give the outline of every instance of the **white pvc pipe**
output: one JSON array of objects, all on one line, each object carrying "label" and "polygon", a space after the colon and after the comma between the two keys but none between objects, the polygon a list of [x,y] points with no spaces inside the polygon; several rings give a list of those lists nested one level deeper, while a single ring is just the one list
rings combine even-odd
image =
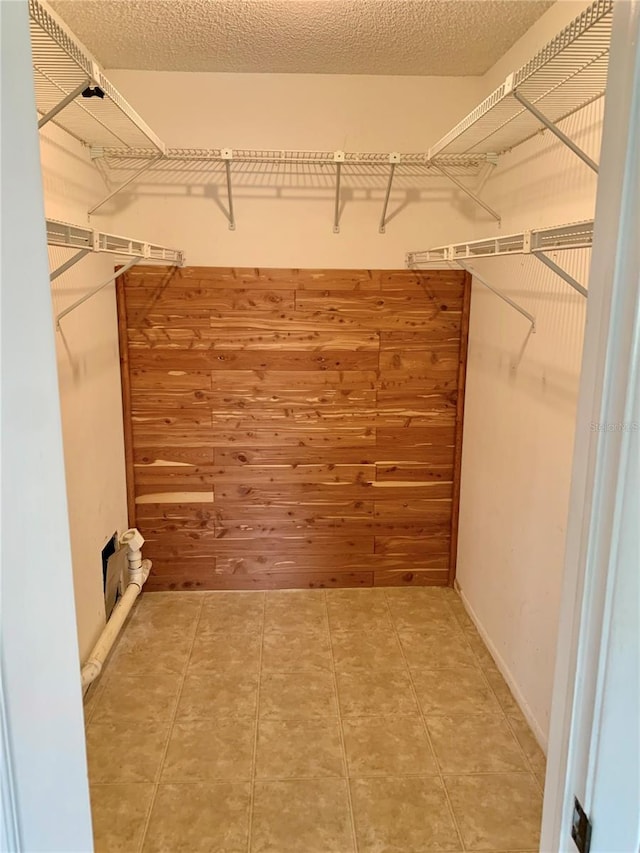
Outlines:
[{"label": "white pvc pipe", "polygon": [[123,595],[116,604],[102,633],[81,670],[82,685],[83,691],[100,675],[105,661],[150,572],[152,565],[150,560],[142,560],[140,547],[145,541],[137,530],[133,529],[124,534],[120,541],[129,546],[129,582]]}]

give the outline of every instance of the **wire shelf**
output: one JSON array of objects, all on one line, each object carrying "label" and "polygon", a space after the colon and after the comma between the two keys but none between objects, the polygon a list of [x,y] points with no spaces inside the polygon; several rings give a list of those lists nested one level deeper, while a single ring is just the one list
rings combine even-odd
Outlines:
[{"label": "wire shelf", "polygon": [[561,121],[604,95],[606,87],[612,16],[613,0],[596,0],[527,63],[512,75],[477,107],[429,150],[429,156],[440,161],[445,155],[502,154],[533,137],[544,125],[511,94],[516,90],[530,102],[553,123]]},{"label": "wire shelf", "polygon": [[43,0],[29,0],[30,26],[37,110],[44,116],[85,82],[91,87],[98,86],[105,97],[84,97],[80,94],[50,120],[87,145],[115,145],[127,148],[152,145],[153,152],[164,151],[164,144],[110,82],[96,61]]},{"label": "wire shelf", "polygon": [[155,260],[182,266],[184,262],[184,255],[182,251],[173,249],[131,238],[99,231],[69,223],[50,219],[46,219],[47,245],[104,253],[108,253],[125,257],[137,257],[149,260]]},{"label": "wire shelf", "polygon": [[[367,166],[388,168],[393,162],[398,169],[414,166],[433,168],[428,152],[395,153],[373,153],[339,152],[340,159],[335,158],[338,152],[291,150],[241,149],[191,149],[167,148],[158,162],[159,166],[173,162],[193,163],[198,162],[223,163],[230,160],[233,164],[306,165],[335,165],[338,161],[343,166]],[[159,157],[156,150],[148,148],[126,148],[106,146],[94,148],[92,154],[95,158],[103,157],[109,166],[116,167],[119,162],[134,166],[136,161],[141,162]],[[441,163],[475,172],[489,159],[485,154],[462,155],[452,154],[438,159]]]},{"label": "wire shelf", "polygon": [[447,263],[477,258],[590,248],[593,241],[593,220],[587,220],[565,225],[555,226],[479,240],[437,247],[428,250],[409,252],[406,259],[409,268],[415,268],[423,264],[438,262]]}]

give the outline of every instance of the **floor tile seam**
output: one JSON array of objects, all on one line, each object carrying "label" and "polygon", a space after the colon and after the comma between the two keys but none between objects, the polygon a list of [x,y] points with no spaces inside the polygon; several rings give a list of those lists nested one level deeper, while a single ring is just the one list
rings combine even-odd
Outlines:
[{"label": "floor tile seam", "polygon": [[173,712],[161,758],[159,762],[154,785],[154,789],[143,825],[138,853],[142,852],[148,831],[152,813],[161,780],[175,722],[192,654],[196,639],[199,624],[202,612],[204,599],[202,599],[196,613],[194,613],[194,627],[188,654],[184,666],[181,676]]},{"label": "floor tile seam", "polygon": [[325,673],[330,673],[335,671],[334,663],[332,663],[325,668],[302,669],[288,668],[275,670],[267,669],[261,666],[261,671],[265,672],[266,675],[308,675],[312,673],[316,674],[320,672]]},{"label": "floor tile seam", "polygon": [[[508,713],[502,702],[500,700],[497,690],[493,686],[490,681],[484,668],[480,664],[479,672],[482,678],[489,689],[497,704],[501,711],[503,716],[507,719]],[[508,685],[506,685],[506,686],[509,691]]]},{"label": "floor tile seam", "polygon": [[259,653],[257,664],[257,688],[255,708],[252,755],[247,827],[247,853],[251,853],[253,842],[253,825],[257,760],[260,714],[260,702],[263,668],[264,642],[267,596],[265,591],[262,596],[262,614],[260,634]]},{"label": "floor tile seam", "polygon": [[[372,780],[433,779],[441,775],[437,769],[432,772],[412,773],[394,773],[367,774],[361,773],[345,775],[332,774],[301,776],[256,776],[255,780],[256,784],[276,782],[319,781],[334,779],[356,781],[361,780]],[[91,782],[89,788],[104,788],[125,786],[148,786],[157,787],[167,785],[190,785],[213,784],[220,785],[227,784],[240,784],[247,785],[251,784],[251,776],[229,776],[220,777],[180,779],[162,778],[156,783],[149,780],[129,781]],[[443,771],[443,779],[451,778],[488,777],[519,776],[523,778],[531,778],[532,774],[526,770],[504,770],[500,771],[473,771],[463,772]]]},{"label": "floor tile seam", "polygon": [[[506,712],[505,714],[506,723],[510,730],[524,757],[526,764],[538,787],[544,795],[545,784],[539,780],[533,764],[518,737],[514,726],[509,716]],[[528,727],[528,724],[525,719],[525,723]]]},{"label": "floor tile seam", "polygon": [[[442,788],[452,822],[462,851],[466,850],[462,833],[456,817],[448,790],[447,790],[440,762],[431,737],[421,705],[419,701],[412,674],[407,662],[407,670],[411,689],[422,723],[423,729],[433,756],[438,773],[439,780]],[[385,592],[385,598],[390,614],[391,610],[389,603],[388,593]],[[395,625],[398,642],[400,642],[397,627]],[[406,660],[404,649],[402,653]]]},{"label": "floor tile seam", "polygon": [[255,720],[255,713],[247,714],[232,714],[209,716],[203,716],[183,717],[177,716],[172,725],[180,725],[198,722],[206,722],[211,723],[227,721],[244,721]]},{"label": "floor tile seam", "polygon": [[343,768],[345,783],[353,849],[354,853],[358,853],[359,849],[352,795],[348,779],[349,769],[346,746],[342,722],[342,715],[335,659],[333,648],[333,643],[331,642],[332,632],[331,622],[327,597],[327,592],[325,589],[325,618],[330,639],[329,645],[332,664],[333,687],[335,696],[338,726],[341,748]]}]

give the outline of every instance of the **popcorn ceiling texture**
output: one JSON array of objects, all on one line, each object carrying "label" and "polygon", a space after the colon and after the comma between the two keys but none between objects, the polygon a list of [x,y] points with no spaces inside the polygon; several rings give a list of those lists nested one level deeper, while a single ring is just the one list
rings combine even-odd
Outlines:
[{"label": "popcorn ceiling texture", "polygon": [[484,74],[553,3],[546,0],[344,0],[56,0],[51,4],[105,68],[171,71],[462,76]]}]

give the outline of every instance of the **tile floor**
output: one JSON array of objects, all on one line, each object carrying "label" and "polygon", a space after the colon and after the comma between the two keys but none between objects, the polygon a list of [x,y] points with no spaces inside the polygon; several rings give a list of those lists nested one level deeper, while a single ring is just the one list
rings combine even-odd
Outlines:
[{"label": "tile floor", "polygon": [[123,853],[411,853],[478,851],[538,851],[545,758],[454,590],[423,588],[416,589],[183,593],[153,593],[142,595],[101,679],[86,698],[86,727],[96,850]]}]

